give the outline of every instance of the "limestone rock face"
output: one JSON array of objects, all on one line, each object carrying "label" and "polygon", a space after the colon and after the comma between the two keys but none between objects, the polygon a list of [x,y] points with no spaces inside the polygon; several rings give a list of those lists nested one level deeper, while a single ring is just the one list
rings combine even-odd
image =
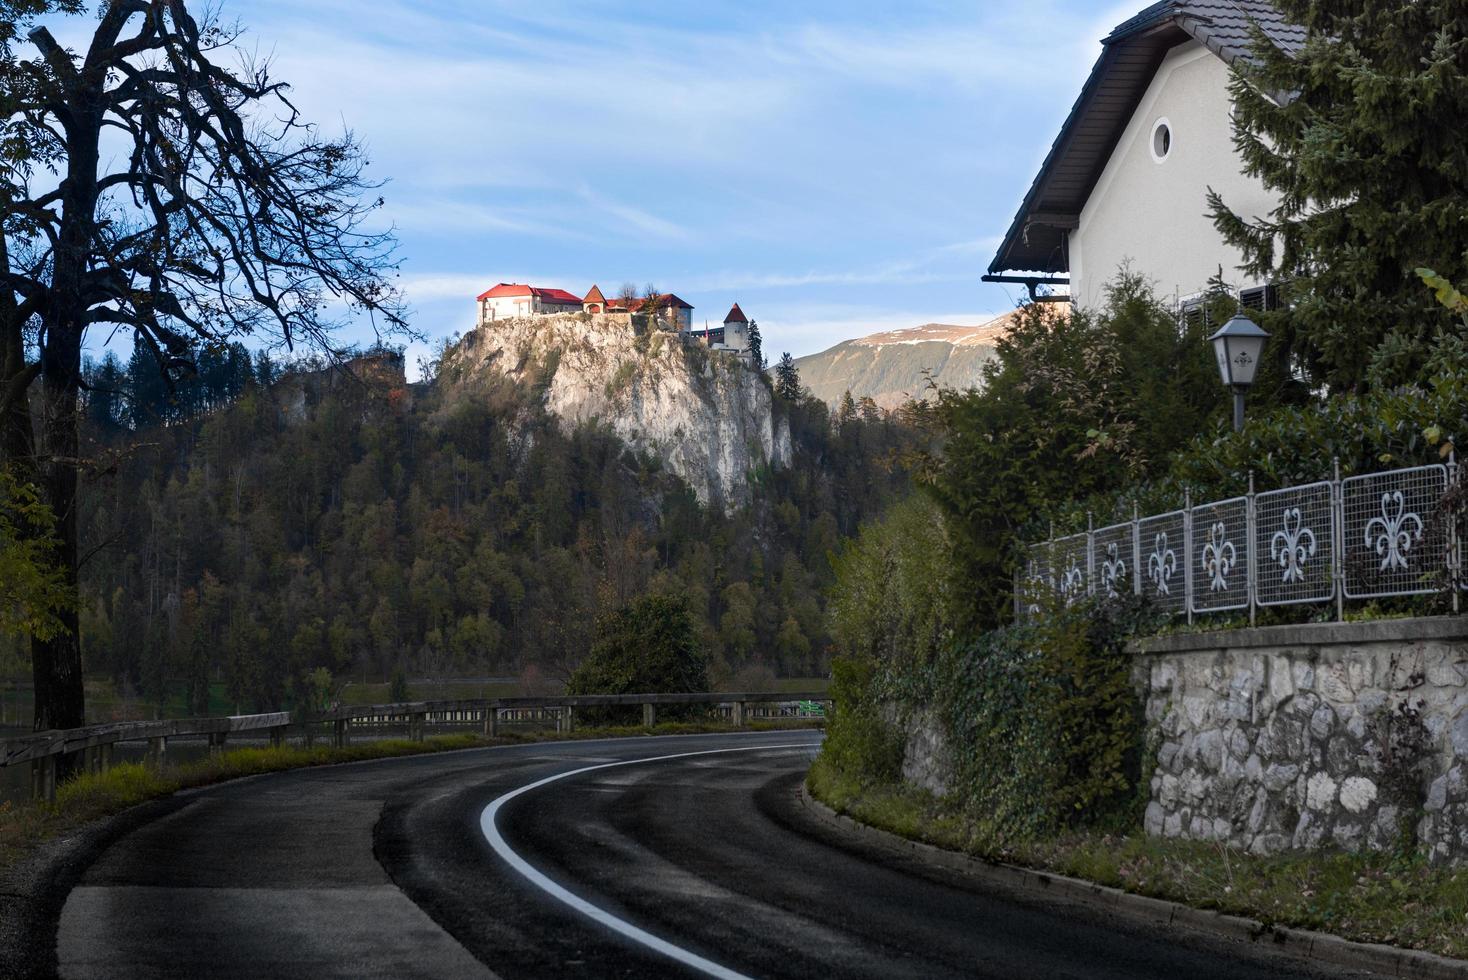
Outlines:
[{"label": "limestone rock face", "polygon": [[543,393],[545,406],[567,432],[587,423],[604,426],[638,452],[651,456],[687,482],[702,504],[731,512],[750,501],[752,476],[762,468],[783,468],[793,456],[788,422],[775,419],[771,391],[758,372],[731,353],[711,351],[637,315],[585,313],[498,320],[470,332],[444,355],[439,371],[439,384],[471,388],[477,380],[502,375]]}]

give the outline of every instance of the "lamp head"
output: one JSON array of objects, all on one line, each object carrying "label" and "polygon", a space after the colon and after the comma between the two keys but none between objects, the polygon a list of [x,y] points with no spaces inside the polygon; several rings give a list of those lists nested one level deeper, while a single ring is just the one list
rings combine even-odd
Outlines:
[{"label": "lamp head", "polygon": [[1240,311],[1208,339],[1214,346],[1215,355],[1223,384],[1232,387],[1248,387],[1254,382],[1262,350],[1270,335]]}]

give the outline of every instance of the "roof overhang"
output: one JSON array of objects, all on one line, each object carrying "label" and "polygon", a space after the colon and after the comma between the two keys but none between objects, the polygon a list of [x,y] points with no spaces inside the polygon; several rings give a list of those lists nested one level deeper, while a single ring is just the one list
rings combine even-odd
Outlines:
[{"label": "roof overhang", "polygon": [[1249,57],[1251,26],[1257,25],[1284,50],[1293,51],[1303,44],[1305,31],[1286,22],[1272,5],[1262,0],[1162,0],[1117,27],[1103,42],[1102,52],[987,271],[992,275],[1013,271],[1049,275],[1071,271],[1066,236],[1078,226],[1084,208],[1126,128],[1169,50],[1194,39],[1230,64]]}]

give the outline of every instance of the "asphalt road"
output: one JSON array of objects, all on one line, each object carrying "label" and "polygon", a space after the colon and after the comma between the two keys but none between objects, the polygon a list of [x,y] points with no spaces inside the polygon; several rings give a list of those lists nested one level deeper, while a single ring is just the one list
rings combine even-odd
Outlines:
[{"label": "asphalt road", "polygon": [[58,932],[58,960],[65,977],[735,977],[1003,977],[1230,978],[1331,976],[1240,942],[1171,931],[1164,935],[1075,906],[1020,901],[965,879],[857,844],[812,820],[794,801],[800,778],[819,741],[812,733],[770,733],[528,745],[285,773],[199,791],[173,812],[130,833],[106,850],[68,897]]}]

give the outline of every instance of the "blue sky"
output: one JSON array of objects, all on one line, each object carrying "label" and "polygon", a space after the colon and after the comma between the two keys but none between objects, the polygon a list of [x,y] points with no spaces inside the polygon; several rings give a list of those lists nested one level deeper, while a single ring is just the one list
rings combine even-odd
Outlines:
[{"label": "blue sky", "polygon": [[609,292],[626,280],[675,292],[696,306],[694,319],[720,321],[734,300],[761,324],[767,352],[813,353],[854,335],[934,321],[976,323],[1013,306],[1018,291],[978,282],[1111,27],[1145,5],[1046,0],[1019,3],[685,2],[582,0],[223,0],[223,10],[249,27],[247,43],[270,58],[307,116],[332,129],[349,126],[369,148],[373,175],[388,180],[386,212],[401,238],[402,278],[418,329],[431,340],[472,327],[473,295],[503,280],[584,291],[594,282]]}]

